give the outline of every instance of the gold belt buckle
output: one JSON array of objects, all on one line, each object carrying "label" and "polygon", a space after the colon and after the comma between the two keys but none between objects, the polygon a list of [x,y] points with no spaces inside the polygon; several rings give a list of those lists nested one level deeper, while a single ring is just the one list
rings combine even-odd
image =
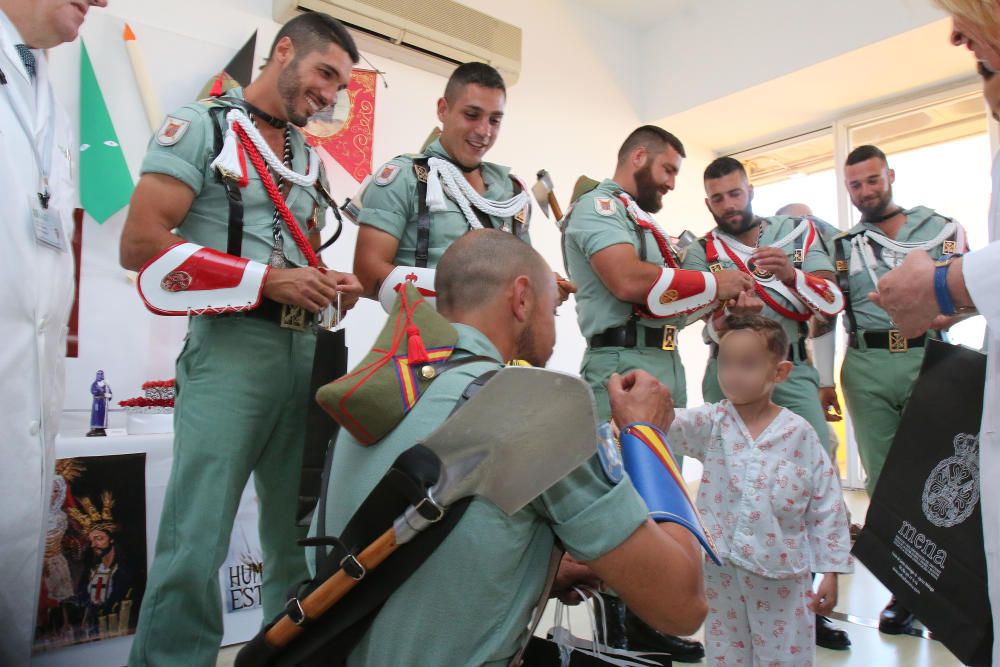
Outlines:
[{"label": "gold belt buckle", "polygon": [[889,337],[889,348],[890,352],[895,353],[908,352],[908,340],[897,330],[892,329],[888,331]]},{"label": "gold belt buckle", "polygon": [[661,349],[665,351],[676,351],[676,337],[677,327],[670,325],[663,326],[663,334],[661,346]]},{"label": "gold belt buckle", "polygon": [[307,323],[307,311],[302,307],[290,304],[283,304],[281,312],[280,327],[286,329],[297,331],[305,331]]}]

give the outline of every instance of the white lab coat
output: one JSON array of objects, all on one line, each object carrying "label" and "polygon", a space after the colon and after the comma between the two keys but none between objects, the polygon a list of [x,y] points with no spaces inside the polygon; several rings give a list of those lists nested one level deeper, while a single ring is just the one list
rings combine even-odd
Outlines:
[{"label": "white lab coat", "polygon": [[980,452],[981,502],[990,596],[993,613],[994,635],[993,664],[1000,666],[1000,487],[996,483],[1000,469],[1000,154],[994,160],[992,174],[992,199],[990,211],[990,243],[982,249],[966,255],[963,262],[963,272],[966,285],[979,312],[985,316],[988,325],[986,347],[988,353],[983,416],[979,442]]},{"label": "white lab coat", "polygon": [[[14,45],[23,41],[8,17],[0,10],[0,66],[7,83],[0,86],[0,194],[3,235],[0,239],[0,402],[0,488],[5,505],[0,513],[0,618],[4,619],[0,640],[0,665],[15,667],[28,664],[39,591],[46,515],[51,493],[54,443],[63,403],[66,331],[73,295],[73,260],[71,251],[60,252],[37,243],[33,229],[30,204],[37,201],[40,168],[31,145],[48,146],[48,134],[53,133],[49,179],[50,207],[59,212],[66,240],[72,235],[72,212],[76,202],[71,165],[74,143],[64,113],[56,107],[44,56],[36,50],[37,78],[33,86]],[[23,119],[31,134],[25,132],[19,118]]]}]

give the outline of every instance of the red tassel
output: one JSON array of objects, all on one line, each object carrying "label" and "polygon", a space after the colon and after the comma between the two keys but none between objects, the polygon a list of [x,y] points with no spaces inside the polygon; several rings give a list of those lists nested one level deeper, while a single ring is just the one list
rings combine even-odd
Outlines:
[{"label": "red tassel", "polygon": [[209,93],[210,97],[218,97],[222,96],[223,92],[222,85],[223,84],[224,72],[218,75]]},{"label": "red tassel", "polygon": [[415,325],[411,324],[407,330],[408,338],[408,360],[411,366],[417,364],[424,364],[429,362],[429,357],[421,337],[419,328]]}]

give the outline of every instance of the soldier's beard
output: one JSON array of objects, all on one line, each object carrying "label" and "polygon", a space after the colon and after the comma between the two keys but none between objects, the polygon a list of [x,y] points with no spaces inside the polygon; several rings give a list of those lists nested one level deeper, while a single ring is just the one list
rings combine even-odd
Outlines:
[{"label": "soldier's beard", "polygon": [[891,185],[885,193],[878,198],[876,202],[855,202],[855,205],[862,214],[863,220],[876,220],[883,217],[892,202],[893,197]]},{"label": "soldier's beard", "polygon": [[295,103],[303,94],[302,80],[298,70],[300,60],[296,58],[283,69],[279,75],[277,85],[279,94],[285,107],[287,120],[297,127],[304,127],[308,122],[309,118],[295,111]]},{"label": "soldier's beard", "polygon": [[528,323],[517,338],[516,347],[520,359],[529,363],[534,367],[543,368],[546,364],[551,353],[545,354],[544,355],[535,349],[537,341],[533,324]]},{"label": "soldier's beard", "polygon": [[649,213],[657,213],[662,207],[662,194],[659,188],[654,181],[651,170],[651,161],[648,161],[642,168],[635,172],[634,177],[636,185],[636,193],[635,200],[638,206],[643,210]]},{"label": "soldier's beard", "polygon": [[755,221],[752,207],[749,203],[741,213],[740,217],[735,220],[728,218],[729,213],[722,217],[716,216],[713,212],[713,216],[718,226],[723,230],[733,236],[738,236],[746,232],[755,226]]}]

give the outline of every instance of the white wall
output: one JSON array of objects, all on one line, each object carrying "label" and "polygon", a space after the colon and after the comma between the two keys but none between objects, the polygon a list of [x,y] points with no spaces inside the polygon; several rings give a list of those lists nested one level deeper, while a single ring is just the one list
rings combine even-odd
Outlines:
[{"label": "white wall", "polygon": [[[630,98],[638,83],[633,52],[620,47],[631,39],[629,29],[564,1],[549,2],[472,0],[466,4],[524,27],[524,67],[518,84],[510,89],[504,128],[489,159],[511,166],[531,184],[538,169],[548,168],[564,206],[576,177],[583,173],[600,178],[612,173],[618,145],[639,122]],[[104,10],[93,9],[82,32],[130,167],[136,176],[150,135],[120,34],[126,19],[135,31],[166,113],[193,99],[206,80],[224,64],[254,30],[258,30],[258,62],[280,26],[272,21],[270,0],[174,0],[168,4],[139,0],[117,0]],[[173,364],[187,326],[183,318],[159,318],[146,312],[116,259],[124,211],[102,225],[85,221],[79,358],[67,361],[67,409],[89,409],[88,387],[97,368],[105,369],[118,399],[139,395],[143,380],[174,377]],[[434,108],[446,79],[384,58],[369,57],[376,67],[385,71],[389,86],[377,89],[374,149],[375,166],[399,153],[416,151],[436,122]],[[59,98],[74,122],[78,115],[79,43],[57,47],[49,54]],[[562,306],[557,322],[559,342],[550,366],[576,372],[584,346],[578,331],[572,302]],[[352,363],[366,352],[384,317],[378,305],[365,301],[346,319]],[[561,269],[559,235],[553,223],[536,211],[532,232],[534,243],[555,268]],[[672,193],[661,217],[672,231],[698,225],[673,221],[700,216],[696,202]],[[325,256],[328,264],[349,269],[357,231],[349,225],[340,241]],[[332,174],[334,194],[341,200],[358,186],[345,172]],[[684,191],[700,192],[700,164],[682,178]]]}]

